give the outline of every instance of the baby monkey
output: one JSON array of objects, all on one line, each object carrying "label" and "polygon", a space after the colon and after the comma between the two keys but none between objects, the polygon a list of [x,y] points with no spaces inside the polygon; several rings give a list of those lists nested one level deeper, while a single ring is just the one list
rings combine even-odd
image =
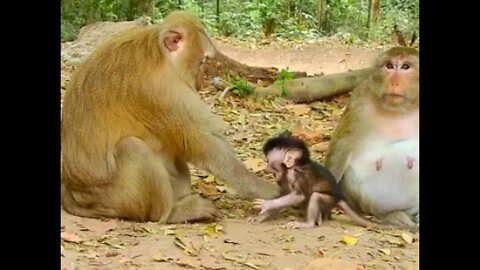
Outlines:
[{"label": "baby monkey", "polygon": [[261,210],[258,216],[250,218],[250,222],[262,222],[272,218],[283,208],[289,206],[298,206],[306,212],[306,222],[295,221],[287,223],[287,227],[292,228],[311,228],[322,224],[323,219],[331,219],[331,210],[336,206],[340,207],[351,219],[359,225],[366,227],[373,227],[377,224],[368,221],[357,214],[347,203],[335,177],[330,171],[320,164],[311,159],[309,149],[303,141],[286,133],[282,133],[280,136],[269,139],[264,145],[263,150],[267,160],[267,171],[271,173],[275,176],[277,183],[281,189],[281,194],[279,198],[271,200],[256,199],[254,202],[254,207]]}]

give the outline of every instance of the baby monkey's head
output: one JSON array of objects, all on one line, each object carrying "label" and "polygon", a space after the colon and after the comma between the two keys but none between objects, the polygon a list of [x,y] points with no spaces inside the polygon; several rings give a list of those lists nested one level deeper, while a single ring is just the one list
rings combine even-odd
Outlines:
[{"label": "baby monkey's head", "polygon": [[271,173],[279,180],[287,170],[297,166],[302,166],[306,164],[310,161],[310,153],[307,146],[304,141],[291,135],[291,134],[284,132],[278,136],[269,139],[263,146],[263,152],[266,157],[267,166],[266,170]]}]

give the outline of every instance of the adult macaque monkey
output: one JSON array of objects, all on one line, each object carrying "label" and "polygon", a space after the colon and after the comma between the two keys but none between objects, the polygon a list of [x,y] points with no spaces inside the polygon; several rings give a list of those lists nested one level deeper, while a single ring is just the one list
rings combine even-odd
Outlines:
[{"label": "adult macaque monkey", "polygon": [[281,187],[281,197],[271,200],[258,199],[254,201],[254,207],[262,209],[258,216],[250,218],[250,222],[261,222],[270,219],[276,215],[280,209],[290,206],[299,206],[306,214],[306,221],[296,221],[287,223],[287,227],[294,228],[312,228],[317,225],[321,225],[324,219],[331,219],[331,210],[336,206],[342,208],[349,217],[359,225],[367,227],[374,227],[375,225],[358,215],[348,204],[345,199],[334,175],[327,169],[310,158],[310,153],[305,143],[301,139],[285,134],[270,139],[264,144],[263,151],[267,160],[267,171],[273,173],[277,180],[278,185]]},{"label": "adult macaque monkey", "polygon": [[372,75],[352,92],[351,99],[331,139],[326,158],[325,164],[336,176],[348,201],[355,207],[367,214],[371,214],[392,224],[416,227],[419,222],[419,61],[418,52],[415,48],[397,47],[386,51],[377,58],[375,65],[375,70]]},{"label": "adult macaque monkey", "polygon": [[108,42],[96,50],[76,71],[70,83],[63,102],[62,129],[62,181],[61,196],[63,208],[74,215],[89,217],[114,217],[140,221],[152,221],[170,223],[215,219],[221,215],[210,201],[191,194],[191,180],[187,161],[224,180],[242,196],[249,198],[274,198],[277,194],[276,186],[255,176],[236,157],[234,152],[222,135],[219,124],[221,120],[214,116],[194,89],[201,87],[202,74],[201,67],[206,58],[214,54],[216,50],[199,21],[186,12],[173,12],[159,24],[130,31]]}]

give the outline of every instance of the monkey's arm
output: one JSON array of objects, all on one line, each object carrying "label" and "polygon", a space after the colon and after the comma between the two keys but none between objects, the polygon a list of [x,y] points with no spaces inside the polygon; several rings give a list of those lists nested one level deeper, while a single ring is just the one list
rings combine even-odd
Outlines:
[{"label": "monkey's arm", "polygon": [[[162,145],[175,155],[209,172],[225,181],[228,185],[237,191],[239,195],[248,198],[261,198],[270,199],[278,196],[278,187],[274,184],[261,179],[247,169],[244,165],[236,156],[232,148],[223,136],[221,119],[210,111],[208,105],[203,102],[194,89],[185,84],[183,89],[177,89],[176,92],[182,94],[158,93],[153,91],[155,98],[153,99],[147,95],[134,97],[137,102],[137,107],[148,108],[140,112],[131,113],[136,117],[141,117],[142,122],[146,124],[149,130],[157,136]],[[171,101],[167,103],[162,102],[162,98]],[[172,77],[176,74],[168,74]]]},{"label": "monkey's arm", "polygon": [[351,160],[354,145],[353,147],[351,140],[352,129],[351,126],[351,111],[350,107],[347,107],[342,118],[335,131],[330,141],[328,150],[325,159],[325,167],[329,169],[335,176],[338,182],[340,181]]},{"label": "monkey's arm", "polygon": [[194,164],[205,169],[226,182],[231,187],[235,189],[239,194],[241,196],[248,198],[262,198],[269,199],[277,197],[279,193],[279,186],[261,179],[247,169],[243,163],[238,159],[228,143],[222,138],[213,134],[206,134],[204,144],[206,149],[201,156]]},{"label": "monkey's arm", "polygon": [[272,200],[268,200],[256,199],[254,202],[254,208],[261,208],[261,213],[260,211],[259,216],[268,211],[274,210],[278,210],[286,207],[291,206],[297,205],[304,201],[306,197],[303,193],[292,192],[284,196]]},{"label": "monkey's arm", "polygon": [[183,106],[190,104],[191,108],[197,108],[197,110],[190,109],[189,112],[190,121],[196,129],[190,129],[191,134],[197,134],[194,141],[187,142],[189,151],[188,150],[189,161],[195,165],[204,169],[226,182],[226,184],[236,190],[240,196],[247,198],[258,198],[271,199],[277,197],[279,193],[279,187],[273,183],[261,179],[251,172],[245,166],[237,157],[233,149],[223,135],[221,128],[222,121],[218,116],[211,113],[207,105],[203,103],[197,95],[192,95],[187,98],[191,101]]}]

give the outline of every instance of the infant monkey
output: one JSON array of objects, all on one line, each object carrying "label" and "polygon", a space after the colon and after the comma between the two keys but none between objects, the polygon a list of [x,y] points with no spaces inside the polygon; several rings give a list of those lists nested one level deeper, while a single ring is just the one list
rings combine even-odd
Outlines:
[{"label": "infant monkey", "polygon": [[270,139],[264,144],[263,151],[267,160],[267,171],[273,173],[277,182],[281,189],[281,195],[278,199],[268,200],[258,199],[254,201],[254,207],[261,210],[258,216],[250,218],[250,222],[262,222],[272,218],[283,208],[289,206],[300,206],[301,209],[306,211],[306,222],[295,221],[287,223],[287,227],[294,228],[311,228],[322,224],[322,220],[327,219],[331,219],[331,210],[336,206],[340,207],[354,221],[359,225],[366,227],[373,227],[377,224],[368,221],[357,214],[347,203],[334,175],[330,171],[320,164],[312,160],[307,146],[303,141],[288,134],[284,133],[279,136]]}]

